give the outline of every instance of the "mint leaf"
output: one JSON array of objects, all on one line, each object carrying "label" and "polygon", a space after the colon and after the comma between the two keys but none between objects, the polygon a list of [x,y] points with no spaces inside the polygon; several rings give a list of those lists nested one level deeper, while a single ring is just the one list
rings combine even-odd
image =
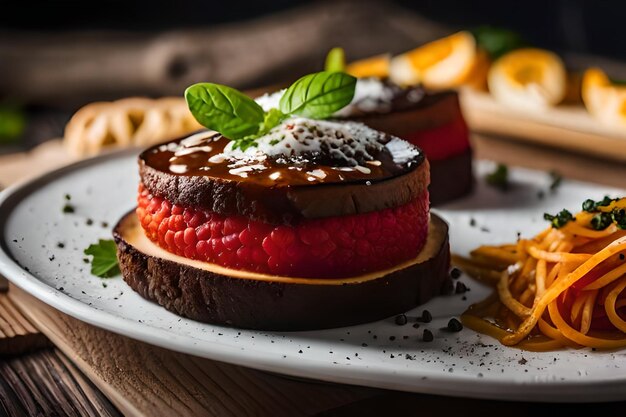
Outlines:
[{"label": "mint leaf", "polygon": [[525,46],[525,43],[518,33],[506,29],[489,26],[481,26],[471,31],[471,32],[476,40],[477,46],[485,50],[491,58],[494,60],[511,51]]},{"label": "mint leaf", "polygon": [[217,131],[226,137],[234,140],[257,134],[264,119],[264,111],[255,101],[237,90],[226,86],[210,83],[198,83],[187,88],[185,92],[185,98],[192,114],[198,122],[209,129]]},{"label": "mint leaf", "polygon": [[84,254],[93,256],[91,267],[91,273],[96,276],[100,277],[107,278],[120,274],[120,271],[116,254],[117,250],[114,240],[106,240],[100,239],[97,244],[91,244],[88,248],[84,250]]},{"label": "mint leaf", "polygon": [[289,87],[281,98],[279,105],[280,111],[285,114],[293,114],[316,119],[323,119],[331,116],[337,111],[349,104],[353,98],[356,85],[356,78],[347,74],[340,72],[332,72],[325,71],[307,75],[301,78]]},{"label": "mint leaf", "polygon": [[325,71],[332,72],[345,72],[346,63],[345,60],[345,53],[343,49],[344,48],[336,47],[330,50],[327,55],[325,63]]}]

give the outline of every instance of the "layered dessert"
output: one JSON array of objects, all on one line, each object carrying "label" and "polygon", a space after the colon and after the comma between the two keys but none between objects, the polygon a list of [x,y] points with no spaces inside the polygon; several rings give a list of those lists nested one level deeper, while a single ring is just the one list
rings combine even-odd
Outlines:
[{"label": "layered dessert", "polygon": [[[401,87],[387,79],[375,77],[358,78],[353,100],[350,104],[333,115],[334,118],[361,122],[375,129],[403,139],[421,148],[430,161],[431,173],[431,203],[440,204],[465,195],[471,191],[473,183],[472,166],[472,153],[469,140],[469,131],[462,114],[457,92],[451,90],[440,92],[429,92],[421,86]],[[257,101],[263,108],[268,109],[277,104],[285,91],[284,90],[258,97]]]},{"label": "layered dessert", "polygon": [[[139,157],[140,182],[137,209],[123,218],[114,231],[123,278],[135,291],[176,313],[197,320],[254,329],[297,330],[343,326],[384,318],[410,309],[440,293],[447,283],[449,263],[447,224],[429,212],[429,163],[422,151],[410,143],[357,122],[320,120],[301,116],[319,108],[303,106],[291,100],[292,107],[282,104],[262,113],[265,122],[280,112],[272,127],[232,141],[225,131],[237,136],[242,124],[206,121],[200,114],[199,121],[223,132],[205,131],[147,149]],[[330,100],[309,100],[315,106],[326,105],[326,112],[342,106],[342,100],[329,104]],[[251,100],[232,114],[250,116],[257,105]],[[202,92],[198,96],[206,102],[220,106],[221,92],[208,96]],[[229,97],[228,105],[245,99],[238,97]]]}]

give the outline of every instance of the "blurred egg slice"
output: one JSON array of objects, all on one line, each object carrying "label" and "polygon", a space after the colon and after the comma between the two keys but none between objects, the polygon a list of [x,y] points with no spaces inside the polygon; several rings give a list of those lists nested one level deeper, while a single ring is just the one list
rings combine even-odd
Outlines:
[{"label": "blurred egg slice", "polygon": [[382,79],[389,77],[389,72],[390,54],[382,54],[353,62],[346,66],[346,72],[351,75],[358,78],[368,78],[373,77]]},{"label": "blurred egg slice", "polygon": [[608,125],[622,127],[626,127],[626,86],[615,85],[601,69],[597,68],[591,68],[584,72],[581,91],[584,104],[590,114],[595,118]]},{"label": "blurred egg slice", "polygon": [[491,93],[498,101],[515,108],[535,111],[551,107],[562,101],[566,93],[567,75],[563,61],[555,54],[545,50],[533,48],[524,48],[512,51],[501,57],[492,65],[488,75],[488,86]]},{"label": "blurred egg slice", "polygon": [[423,84],[426,88],[439,89],[444,89],[456,87],[463,84],[474,67],[477,53],[475,38],[470,32],[463,31],[426,44],[422,46],[392,58],[390,64],[390,77],[392,81],[400,85],[410,85]]}]

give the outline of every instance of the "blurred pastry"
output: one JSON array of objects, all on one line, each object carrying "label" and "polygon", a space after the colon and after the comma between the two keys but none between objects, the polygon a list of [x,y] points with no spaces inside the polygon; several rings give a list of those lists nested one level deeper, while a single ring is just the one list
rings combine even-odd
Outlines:
[{"label": "blurred pastry", "polygon": [[116,147],[143,146],[158,143],[202,128],[193,117],[189,111],[184,99],[171,97],[158,99],[136,98],[128,98],[110,102],[97,102],[86,105],[77,112],[66,126],[64,138],[64,143],[69,151],[76,156],[85,156],[94,155],[105,149]]}]

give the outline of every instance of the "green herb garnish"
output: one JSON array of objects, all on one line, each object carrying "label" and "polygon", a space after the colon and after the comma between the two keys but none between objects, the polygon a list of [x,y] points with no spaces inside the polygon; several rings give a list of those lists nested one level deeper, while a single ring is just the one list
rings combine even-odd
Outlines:
[{"label": "green herb garnish", "polygon": [[352,101],[356,85],[356,78],[341,72],[332,72],[324,71],[318,73],[310,74],[303,77],[290,86],[281,98],[279,105],[279,110],[285,114],[294,115],[298,115],[315,119],[323,119],[329,117],[347,105]]},{"label": "green herb garnish", "polygon": [[607,228],[613,221],[612,217],[610,213],[598,213],[592,217],[591,222],[590,222],[593,229],[598,230],[603,230]]},{"label": "green herb garnish", "polygon": [[187,88],[185,92],[185,97],[191,112],[198,122],[209,129],[217,131],[231,139],[241,139],[247,136],[257,134],[262,123],[264,125],[265,115],[262,107],[249,97],[235,89],[223,85],[208,83],[199,83]]},{"label": "green herb garnish", "polygon": [[498,164],[495,170],[485,176],[485,179],[488,184],[501,190],[505,191],[509,188],[508,173],[508,167],[503,164]]},{"label": "green herb garnish", "polygon": [[471,31],[471,32],[476,40],[477,46],[485,50],[493,60],[494,60],[511,51],[525,46],[525,43],[518,33],[506,29],[489,26],[481,26]]},{"label": "green herb garnish", "polygon": [[575,220],[575,218],[572,213],[565,209],[564,209],[557,214],[556,215],[552,215],[548,213],[544,213],[544,219],[551,222],[552,226],[553,227],[558,229],[564,226],[569,222]]},{"label": "green herb garnish", "polygon": [[84,254],[93,256],[91,263],[91,273],[96,276],[104,278],[108,278],[118,275],[120,272],[118,261],[116,255],[117,251],[115,243],[113,240],[108,240],[100,239],[97,244],[91,244],[88,248],[84,250]]},{"label": "green herb garnish", "polygon": [[616,199],[612,199],[608,196],[605,196],[602,200],[596,201],[589,199],[585,200],[582,205],[582,209],[587,212],[597,212],[599,207],[604,207],[609,206],[612,202],[618,200]]},{"label": "green herb garnish", "polygon": [[325,71],[304,76],[289,87],[281,99],[278,109],[274,108],[266,112],[252,99],[235,89],[222,85],[210,83],[195,84],[186,89],[185,96],[189,109],[198,122],[209,129],[214,130],[235,142],[233,147],[244,150],[251,146],[255,146],[257,138],[266,134],[289,116],[296,115],[317,119],[323,119],[331,116],[337,111],[349,104],[353,98],[356,85],[356,78],[342,72],[333,72]]},{"label": "green herb garnish", "polygon": [[618,228],[622,229],[626,229],[626,209],[620,208],[616,208],[611,211],[611,217],[612,221],[616,224]]},{"label": "green herb garnish", "polygon": [[336,47],[331,49],[328,53],[326,57],[325,64],[325,71],[332,72],[344,72],[346,67],[345,53],[343,49],[344,48]]}]

